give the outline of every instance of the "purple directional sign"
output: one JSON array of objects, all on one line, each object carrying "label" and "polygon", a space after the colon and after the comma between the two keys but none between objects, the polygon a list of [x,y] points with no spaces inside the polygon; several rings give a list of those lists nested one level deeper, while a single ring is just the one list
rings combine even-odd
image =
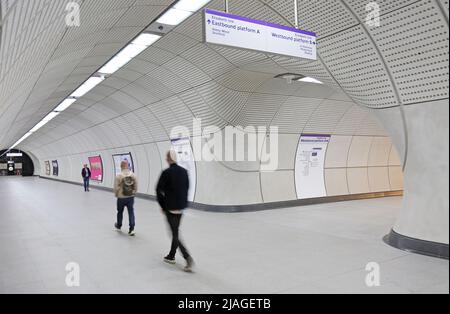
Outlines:
[{"label": "purple directional sign", "polygon": [[204,27],[205,42],[225,46],[243,49],[247,49],[269,53],[313,60],[317,60],[317,54],[316,33],[272,23],[212,10],[206,9],[204,15],[205,20]]}]

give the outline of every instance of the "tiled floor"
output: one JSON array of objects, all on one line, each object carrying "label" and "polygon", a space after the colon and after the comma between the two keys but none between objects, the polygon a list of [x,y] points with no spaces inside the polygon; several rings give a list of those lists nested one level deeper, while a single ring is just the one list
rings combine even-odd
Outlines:
[{"label": "tiled floor", "polygon": [[[0,178],[0,293],[401,293],[449,293],[449,262],[442,260],[406,253],[387,246],[381,240],[392,226],[401,203],[401,198],[391,198],[330,204],[243,214],[220,214],[190,211],[186,215],[183,227],[183,236],[197,261],[197,271],[194,275],[181,272],[181,264],[175,267],[163,264],[161,260],[170,245],[166,223],[155,202],[137,200],[137,238],[132,238],[114,231],[115,201],[111,193],[95,190],[88,194],[84,193],[81,187],[33,178]],[[381,267],[381,287],[366,287],[366,264],[376,261]],[[81,287],[71,288],[66,286],[66,265],[70,262],[79,263],[81,271]]]}]

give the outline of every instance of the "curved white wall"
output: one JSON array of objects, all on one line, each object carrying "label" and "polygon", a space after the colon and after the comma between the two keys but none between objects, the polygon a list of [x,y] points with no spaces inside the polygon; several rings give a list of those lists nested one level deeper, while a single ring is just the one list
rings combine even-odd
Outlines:
[{"label": "curved white wall", "polygon": [[[197,163],[198,179],[197,201],[214,204],[244,204],[293,199],[293,162],[296,139],[302,133],[332,134],[326,169],[328,195],[352,194],[402,189],[401,161],[408,157],[406,168],[406,194],[404,211],[395,229],[404,235],[448,244],[448,174],[448,137],[448,113],[443,104],[448,102],[448,0],[419,0],[379,1],[382,12],[380,27],[370,27],[365,24],[367,0],[332,1],[320,0],[300,0],[300,15],[301,27],[318,33],[319,59],[314,62],[208,45],[202,42],[201,13],[196,14],[163,38],[121,70],[108,79],[24,143],[22,148],[35,154],[42,161],[56,159],[61,160],[61,175],[68,180],[79,181],[77,170],[89,155],[104,155],[105,169],[111,169],[111,154],[132,151],[148,193],[152,193],[157,174],[164,167],[163,154],[169,146],[169,133],[174,125],[191,125],[193,118],[202,118],[205,125],[280,126],[282,163],[278,172],[270,174],[261,172],[255,164]],[[11,75],[27,78],[23,81],[5,80],[9,85],[0,87],[0,97],[7,106],[2,109],[3,122],[20,113],[20,122],[0,137],[8,145],[12,144],[14,135],[26,132],[34,113],[38,118],[53,108],[61,97],[66,97],[80,81],[78,74],[89,72],[91,47],[102,46],[110,57],[114,49],[105,49],[104,44],[125,42],[130,33],[117,42],[110,33],[103,31],[100,41],[75,30],[57,51],[64,58],[51,64],[56,68],[41,80],[39,93],[31,95],[29,102],[22,98],[21,83],[28,89],[38,78],[19,75],[27,66],[18,67]],[[247,1],[231,1],[231,12],[283,24],[293,24],[293,9],[287,0]],[[136,13],[141,7],[126,6],[126,0],[116,0],[112,11],[127,13],[122,25],[143,25],[142,15]],[[274,76],[289,72],[312,76],[322,81],[325,85],[298,84],[288,85]],[[64,52],[71,50],[70,39],[83,38],[88,52],[72,57]],[[145,9],[150,18],[164,8],[150,4]],[[399,106],[405,106],[408,133],[404,131]],[[5,24],[9,33],[19,33],[16,25],[9,19]],[[223,10],[223,0],[213,0],[209,7]],[[105,173],[104,187],[112,184],[112,170]],[[447,140],[436,143],[429,130],[435,131]],[[435,159],[426,153],[435,150],[438,145],[440,155]],[[29,68],[40,74],[43,68],[37,65]],[[56,90],[51,98],[38,96]],[[58,82],[68,80],[58,88],[51,82]],[[54,43],[36,39],[52,48]],[[103,2],[95,2],[99,13]],[[99,63],[108,58],[93,58]],[[12,62],[2,65],[14,68]],[[394,141],[396,149],[392,147],[389,137]],[[217,195],[210,194],[216,186]],[[105,25],[98,25],[100,30],[105,30]],[[375,116],[384,124],[380,127]],[[71,70],[66,66],[73,61]]]},{"label": "curved white wall", "polygon": [[[253,123],[264,126],[279,126],[279,161],[276,171],[262,171],[260,161],[233,162],[201,161],[196,162],[197,169],[195,202],[208,205],[227,206],[248,205],[296,200],[295,161],[300,135],[306,133],[326,133],[332,135],[325,161],[325,182],[328,196],[336,196],[399,191],[403,190],[403,175],[398,155],[388,136],[378,122],[367,109],[362,108],[347,100],[343,101],[342,94],[327,86],[304,83],[294,83],[290,85],[280,79],[267,79],[266,83],[259,85],[258,92],[250,95],[242,105],[246,107],[265,107],[275,102],[278,106],[273,112],[258,116],[252,113],[241,113],[239,117],[244,126],[249,126]],[[131,152],[133,156],[135,169],[140,178],[140,193],[151,195],[155,195],[155,186],[161,170],[166,168],[165,153],[172,146],[168,140],[148,143],[143,143],[137,120],[127,124],[117,124],[117,118],[93,127],[94,137],[90,138],[88,134],[82,137],[78,134],[69,137],[63,143],[80,138],[79,142],[85,144],[70,148],[81,153],[68,155],[49,151],[40,157],[43,160],[58,159],[60,170],[58,179],[74,182],[81,182],[80,171],[82,165],[88,162],[88,156],[102,155],[104,164],[104,182],[92,184],[111,188],[113,184],[113,172],[112,155]],[[117,148],[90,151],[90,148],[98,146],[101,140],[105,143],[116,143]],[[96,131],[105,127],[112,128],[107,132],[103,133],[108,142],[97,136]],[[165,127],[162,136],[168,138],[167,134],[171,132],[170,126],[178,126],[175,121]],[[264,92],[263,85],[269,89],[275,85],[279,94],[269,94]],[[225,142],[224,151],[231,147],[235,150],[235,141]],[[268,138],[261,149],[267,150],[271,147]],[[117,117],[129,122],[126,113]],[[162,110],[159,120],[168,119]],[[48,149],[59,149],[54,145],[46,145]],[[228,89],[222,87],[223,93]],[[46,177],[44,169],[41,174]],[[203,141],[204,146],[210,144]]]}]

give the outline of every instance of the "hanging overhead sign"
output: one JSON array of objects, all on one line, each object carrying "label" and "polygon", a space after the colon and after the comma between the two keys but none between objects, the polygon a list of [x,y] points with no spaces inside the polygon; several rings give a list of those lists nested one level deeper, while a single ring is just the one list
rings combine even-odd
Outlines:
[{"label": "hanging overhead sign", "polygon": [[303,199],[323,197],[327,196],[325,180],[325,162],[327,149],[331,138],[331,135],[302,135],[300,141],[297,152],[295,168],[295,180],[298,199]]},{"label": "hanging overhead sign", "polygon": [[294,28],[239,16],[217,11],[206,9],[204,13],[204,40],[208,43],[239,48],[259,51],[263,52],[313,60],[317,60],[317,39],[315,33]]},{"label": "hanging overhead sign", "polygon": [[7,157],[23,157],[23,153],[7,153]]}]

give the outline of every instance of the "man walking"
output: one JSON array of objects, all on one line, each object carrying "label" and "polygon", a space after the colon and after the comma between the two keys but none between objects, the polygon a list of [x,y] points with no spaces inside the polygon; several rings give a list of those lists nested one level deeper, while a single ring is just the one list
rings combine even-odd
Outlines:
[{"label": "man walking", "polygon": [[122,161],[121,166],[121,173],[116,176],[114,186],[114,191],[117,198],[117,222],[114,227],[119,231],[121,230],[123,221],[123,215],[125,207],[126,207],[128,211],[129,221],[129,236],[135,236],[135,218],[134,207],[135,197],[137,193],[138,187],[137,178],[135,174],[129,169],[129,163],[126,161]]},{"label": "man walking", "polygon": [[194,262],[188,251],[179,238],[179,230],[184,211],[188,205],[188,201],[189,181],[188,172],[177,164],[177,154],[173,151],[167,152],[166,160],[170,167],[163,172],[158,183],[156,192],[158,201],[162,209],[165,214],[172,233],[172,243],[169,255],[164,258],[165,263],[175,264],[175,258],[178,247],[186,261],[186,266],[184,270],[192,273]]},{"label": "man walking", "polygon": [[85,192],[89,192],[90,185],[91,171],[88,167],[88,166],[89,165],[85,164],[83,169],[82,170],[81,174],[83,179]]}]

